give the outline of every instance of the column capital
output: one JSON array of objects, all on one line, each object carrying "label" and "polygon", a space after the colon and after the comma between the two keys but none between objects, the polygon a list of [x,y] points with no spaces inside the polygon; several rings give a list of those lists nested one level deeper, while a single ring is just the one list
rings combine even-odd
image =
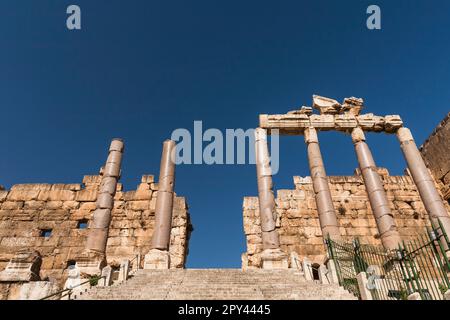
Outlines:
[{"label": "column capital", "polygon": [[318,143],[318,139],[317,130],[313,127],[307,127],[309,128],[305,128],[304,133],[305,143],[309,144],[310,143]]},{"label": "column capital", "polygon": [[352,140],[354,144],[359,143],[357,142],[362,142],[366,141],[366,138],[364,132],[360,127],[357,127],[353,129],[351,133]]},{"label": "column capital", "polygon": [[407,127],[402,127],[397,130],[397,136],[399,140],[402,144],[402,142],[410,141],[414,141],[414,139],[410,130],[411,129],[405,128]]},{"label": "column capital", "polygon": [[256,127],[254,134],[255,138],[255,142],[261,140],[267,140],[267,130],[259,127],[257,129]]}]

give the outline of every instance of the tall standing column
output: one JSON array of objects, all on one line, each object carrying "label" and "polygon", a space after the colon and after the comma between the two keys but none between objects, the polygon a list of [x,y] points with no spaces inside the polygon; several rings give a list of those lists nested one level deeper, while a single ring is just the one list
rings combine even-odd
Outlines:
[{"label": "tall standing column", "polygon": [[279,237],[276,227],[276,207],[273,189],[272,174],[267,143],[267,135],[266,130],[258,127],[255,131],[255,145],[256,159],[257,179],[261,230],[262,232],[263,252],[261,257],[262,259],[263,268],[268,269],[283,268],[287,268],[287,255],[281,251]]},{"label": "tall standing column", "polygon": [[174,192],[175,174],[174,154],[176,145],[174,141],[170,140],[166,140],[163,145],[160,168],[160,174],[158,184],[158,188],[155,213],[155,226],[152,237],[150,252],[145,256],[144,269],[168,269],[170,266],[170,256],[169,252],[170,238],[172,226],[172,219]]},{"label": "tall standing column", "polygon": [[408,128],[400,128],[397,132],[397,136],[400,142],[402,152],[404,156],[411,175],[418,190],[421,198],[432,222],[437,227],[437,220],[440,220],[447,234],[450,235],[450,217],[445,207],[437,189],[434,181],[427,167],[426,166],[413,138],[411,132]]},{"label": "tall standing column", "polygon": [[305,129],[304,134],[307,147],[308,157],[311,176],[313,182],[313,186],[317,208],[319,216],[319,220],[322,232],[324,238],[329,236],[334,239],[340,239],[340,232],[329,186],[328,180],[322,158],[316,129],[312,127]]},{"label": "tall standing column", "polygon": [[89,227],[89,232],[86,244],[86,249],[104,255],[106,250],[109,227],[111,220],[111,211],[112,211],[117,184],[120,176],[121,164],[124,147],[124,142],[120,139],[114,139],[111,143],[109,150],[109,154],[105,165],[103,169],[103,174],[97,198],[96,209],[93,215],[93,219]]},{"label": "tall standing column", "polygon": [[352,132],[352,138],[355,148],[360,168],[368,195],[370,204],[375,218],[378,230],[383,246],[388,249],[396,249],[401,241],[389,204],[385,190],[381,179],[378,173],[373,157],[367,144],[363,130],[360,128],[355,128]]},{"label": "tall standing column", "polygon": [[92,275],[101,273],[102,268],[106,265],[106,249],[113,205],[118,181],[120,177],[122,159],[124,148],[124,142],[120,139],[113,139],[109,149],[109,154],[105,165],[101,173],[102,178],[97,197],[96,208],[93,214],[93,218],[89,227],[87,240],[84,251],[77,258],[77,266],[82,274]]}]

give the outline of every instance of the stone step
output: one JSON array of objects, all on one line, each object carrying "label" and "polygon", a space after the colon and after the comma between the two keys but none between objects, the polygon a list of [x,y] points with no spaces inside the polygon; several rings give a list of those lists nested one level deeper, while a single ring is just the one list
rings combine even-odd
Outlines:
[{"label": "stone step", "polygon": [[251,270],[243,271],[239,269],[197,269],[173,270],[137,270],[130,280],[119,285],[108,287],[96,287],[85,293],[74,298],[85,300],[91,299],[114,300],[210,300],[289,299],[340,299],[357,299],[352,295],[337,285],[324,285],[311,281],[306,281],[302,272],[295,270]]}]

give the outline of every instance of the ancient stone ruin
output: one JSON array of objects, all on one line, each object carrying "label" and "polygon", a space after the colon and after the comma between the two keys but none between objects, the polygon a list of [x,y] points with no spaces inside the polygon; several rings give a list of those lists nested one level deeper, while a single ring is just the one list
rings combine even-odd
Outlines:
[{"label": "ancient stone ruin", "polygon": [[[39,297],[63,288],[72,267],[84,278],[94,275],[100,275],[107,265],[112,268],[113,277],[117,277],[122,261],[130,261],[133,268],[144,268],[144,259],[146,268],[158,268],[162,262],[165,268],[184,268],[188,251],[189,238],[192,228],[185,198],[178,196],[173,192],[174,180],[174,168],[168,156],[173,148],[173,141],[165,141],[159,181],[155,181],[154,175],[143,175],[136,190],[124,191],[119,181],[121,173],[121,161],[124,150],[124,142],[117,138],[111,142],[108,158],[99,175],[85,176],[81,184],[21,184],[12,186],[10,190],[0,190],[0,299],[17,299],[37,292]],[[154,256],[154,250],[158,250],[164,257],[163,262]],[[31,287],[23,284],[39,280],[40,286]]]},{"label": "ancient stone ruin", "polygon": [[[400,241],[410,239],[424,232],[425,228],[440,219],[447,233],[450,232],[449,199],[450,166],[449,121],[447,117],[422,147],[422,157],[410,132],[398,115],[379,116],[372,114],[360,114],[365,104],[361,98],[346,98],[342,104],[335,100],[319,96],[313,96],[313,105],[279,115],[260,115],[260,123],[255,135],[258,189],[258,197],[245,197],[243,204],[244,227],[247,243],[247,252],[242,255],[242,268],[275,267],[288,268],[290,255],[302,260],[307,257],[319,266],[326,261],[325,237],[348,240],[358,237],[362,242],[370,244],[381,244],[386,248],[396,248]],[[275,130],[281,135],[303,135],[306,142],[311,176],[294,178],[295,190],[278,190],[276,197],[273,192],[266,136]],[[353,176],[327,176],[319,146],[320,131],[337,131],[348,135],[353,142],[359,165]],[[365,136],[364,132],[383,132],[397,136],[408,167],[404,176],[390,176],[387,169],[377,167]],[[319,113],[314,115],[313,109]]]},{"label": "ancient stone ruin", "polygon": [[[388,249],[395,249],[401,241],[415,238],[428,226],[440,223],[450,235],[450,171],[449,114],[420,149],[398,115],[361,114],[365,104],[361,98],[347,98],[342,102],[314,95],[312,106],[279,115],[260,115],[259,126],[255,131],[257,197],[244,197],[243,220],[247,249],[242,255],[242,269],[184,270],[192,227],[186,199],[175,194],[175,166],[172,155],[175,149],[175,141],[164,141],[158,182],[152,175],[143,175],[136,190],[124,191],[120,182],[122,158],[125,154],[124,141],[115,139],[111,142],[105,164],[98,175],[85,176],[80,184],[18,184],[7,190],[0,187],[0,299],[310,299],[356,299],[339,285],[335,268],[326,253],[325,239],[349,241],[358,238],[361,243],[378,245]],[[295,189],[274,191],[267,142],[268,135],[278,133],[282,135],[301,135],[306,145],[311,176],[293,178]],[[321,131],[336,131],[347,135],[352,140],[359,165],[352,176],[327,176],[319,140]],[[390,176],[388,169],[377,167],[364,132],[383,132],[397,137],[408,167],[403,176]]]}]

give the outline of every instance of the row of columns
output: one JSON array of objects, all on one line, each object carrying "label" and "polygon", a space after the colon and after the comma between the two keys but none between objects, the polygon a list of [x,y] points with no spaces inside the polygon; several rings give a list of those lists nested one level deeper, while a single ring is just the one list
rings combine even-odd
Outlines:
[{"label": "row of columns", "polygon": [[[155,212],[155,228],[152,235],[150,255],[146,256],[145,265],[149,268],[169,268],[170,264],[169,256],[170,235],[172,227],[172,217],[174,193],[175,169],[174,154],[175,146],[175,142],[171,140],[166,140],[163,145],[163,149],[161,158],[160,171]],[[102,178],[99,188],[96,205],[92,220],[89,227],[89,231],[85,249],[86,254],[105,259],[109,228],[112,216],[112,210],[114,206],[114,198],[121,172],[121,165],[124,148],[124,142],[120,139],[114,139],[111,143],[108,157],[106,163],[101,172]]]},{"label": "row of columns", "polygon": [[[359,128],[354,128],[351,134],[360,169],[374,216],[382,244],[387,249],[397,248],[401,240],[394,218],[392,214],[384,187],[371,152],[367,144],[363,130]],[[441,222],[446,233],[450,235],[450,217],[436,188],[434,181],[423,160],[409,129],[401,127],[397,132],[397,136],[400,142],[401,148],[415,184],[433,225],[437,225],[437,219]],[[258,192],[263,243],[263,250],[280,248],[277,231],[275,227],[276,215],[269,155],[267,143],[266,129],[258,128],[255,132],[256,165],[257,169]],[[335,210],[320,150],[316,128],[305,128],[304,135],[307,147],[309,164],[321,229],[324,237],[330,236],[335,239],[341,238]]]}]

